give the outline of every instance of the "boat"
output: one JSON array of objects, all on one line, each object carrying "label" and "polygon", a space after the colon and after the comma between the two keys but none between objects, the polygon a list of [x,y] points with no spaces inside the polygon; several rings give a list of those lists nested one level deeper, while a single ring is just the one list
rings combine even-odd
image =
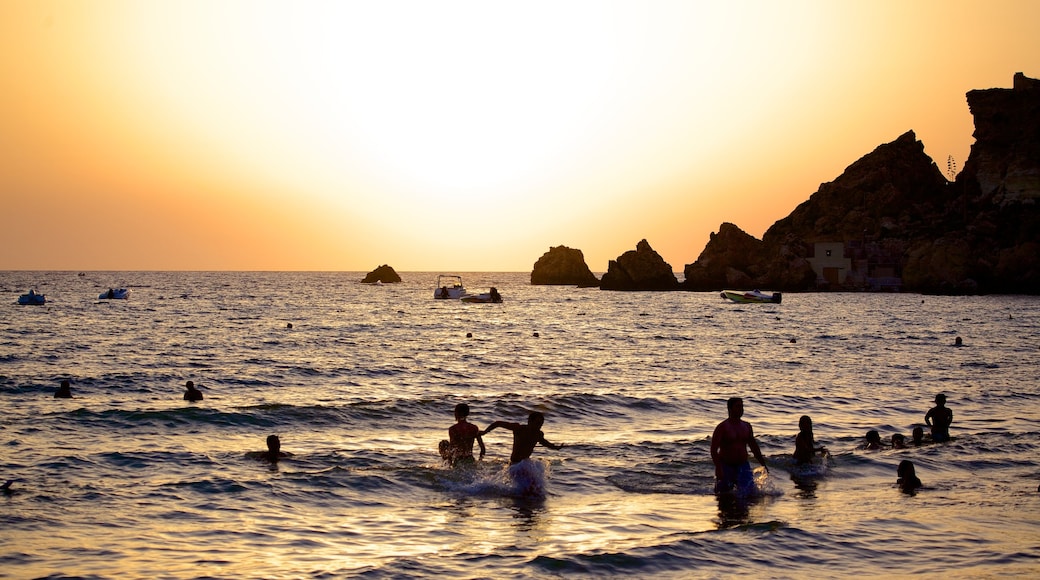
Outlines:
[{"label": "boat", "polygon": [[463,296],[461,299],[462,302],[471,303],[502,303],[503,299],[495,287],[490,287],[490,292]]},{"label": "boat", "polygon": [[724,290],[719,294],[723,299],[732,301],[738,303],[772,303],[777,304],[781,303],[782,295],[780,292],[769,294],[757,290],[747,291],[740,291]]},{"label": "boat", "polygon": [[463,285],[461,276],[455,275],[439,275],[437,279],[437,285],[434,291],[434,299],[460,299],[467,294]]},{"label": "boat", "polygon": [[44,294],[36,293],[34,289],[30,289],[27,293],[19,296],[18,300],[18,304],[23,305],[42,305],[46,303],[46,299]]},{"label": "boat", "polygon": [[100,299],[129,299],[132,290],[126,288],[112,289],[110,288],[108,291],[100,293],[98,297]]}]

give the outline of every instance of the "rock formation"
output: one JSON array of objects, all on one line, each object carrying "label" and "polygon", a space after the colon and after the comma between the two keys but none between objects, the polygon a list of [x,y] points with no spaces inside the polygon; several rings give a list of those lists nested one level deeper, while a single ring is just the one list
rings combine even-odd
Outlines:
[{"label": "rock formation", "polygon": [[374,270],[368,273],[362,281],[362,283],[399,283],[403,280],[401,278],[392,267],[384,264],[378,267]]},{"label": "rock formation", "polygon": [[552,247],[535,262],[531,275],[531,285],[575,285],[583,287],[592,287],[599,286],[599,281],[586,264],[582,251],[564,246]]},{"label": "rock formation", "polygon": [[608,265],[608,270],[603,276],[600,282],[600,288],[604,290],[624,290],[629,291],[652,290],[679,290],[679,284],[670,265],[666,263],[660,255],[652,249],[645,239],[637,243],[636,250],[626,252],[615,260],[611,260]]},{"label": "rock formation", "polygon": [[976,124],[974,145],[962,172],[952,184],[946,180],[911,130],[853,163],[835,181],[825,184],[789,215],[775,223],[759,241],[730,224],[722,224],[695,263],[685,266],[686,290],[717,290],[725,287],[785,290],[899,290],[938,293],[1015,292],[1040,294],[1040,82],[1018,73],[1012,89],[992,89],[968,92],[967,99]]}]

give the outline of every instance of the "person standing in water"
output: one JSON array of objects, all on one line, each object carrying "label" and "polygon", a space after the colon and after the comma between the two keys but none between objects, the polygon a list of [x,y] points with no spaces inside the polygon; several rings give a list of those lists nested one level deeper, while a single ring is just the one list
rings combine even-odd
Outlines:
[{"label": "person standing in water", "polygon": [[796,437],[795,444],[794,458],[797,465],[801,465],[810,464],[817,453],[824,454],[828,451],[822,446],[816,447],[814,439],[812,421],[809,416],[803,415],[799,421],[799,433]]},{"label": "person standing in water", "polygon": [[933,442],[944,442],[950,440],[949,427],[952,422],[953,414],[951,409],[945,407],[946,399],[946,395],[941,393],[936,395],[935,400],[935,406],[926,413],[925,418],[925,423],[931,427],[931,433]]},{"label": "person standing in water", "polygon": [[753,484],[753,475],[748,459],[749,448],[758,462],[768,471],[766,463],[754,436],[752,426],[741,418],[744,411],[743,402],[740,397],[732,397],[727,402],[728,418],[717,425],[712,435],[711,444],[711,456],[716,470],[716,492],[730,492],[733,488],[746,489]]},{"label": "person standing in water", "polygon": [[439,450],[442,458],[454,466],[459,463],[474,463],[473,446],[475,440],[478,444],[480,449],[479,457],[483,460],[486,450],[479,428],[475,425],[466,421],[470,411],[468,404],[463,403],[455,405],[454,415],[457,422],[448,429],[449,439],[440,441]]},{"label": "person standing in water", "polygon": [[486,434],[496,428],[500,427],[505,428],[513,432],[513,446],[510,458],[510,464],[515,465],[525,460],[529,459],[536,445],[540,443],[544,446],[557,451],[562,448],[563,444],[557,445],[552,443],[545,439],[541,428],[544,423],[544,415],[539,412],[530,412],[527,425],[510,422],[497,421],[488,426],[481,434]]},{"label": "person standing in water", "polygon": [[54,398],[72,398],[71,386],[69,380],[62,380],[58,389],[54,394]]},{"label": "person standing in water", "polygon": [[203,400],[204,396],[202,392],[197,388],[193,382],[193,381],[188,380],[185,385],[185,392],[183,396],[184,400],[192,402]]}]

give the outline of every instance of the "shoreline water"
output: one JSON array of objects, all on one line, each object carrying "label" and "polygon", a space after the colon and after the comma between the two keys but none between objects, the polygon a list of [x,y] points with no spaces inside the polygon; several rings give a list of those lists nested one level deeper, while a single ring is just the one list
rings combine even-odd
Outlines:
[{"label": "shoreline water", "polygon": [[[7,327],[0,334],[0,394],[7,410],[0,422],[0,479],[15,479],[11,493],[1,496],[0,563],[10,577],[65,575],[108,577],[380,577],[569,576],[718,577],[739,573],[766,577],[929,575],[972,577],[1038,572],[1040,393],[1034,378],[1040,347],[1040,301],[1026,296],[932,297],[881,294],[793,295],[781,305],[726,305],[713,293],[619,293],[528,285],[524,273],[463,273],[468,288],[496,285],[506,301],[496,305],[431,300],[433,279],[373,287],[356,283],[364,273],[133,273],[111,283],[72,273],[44,273],[48,287],[66,286],[72,295],[41,307],[6,306]],[[537,448],[533,456],[547,467],[544,499],[517,498],[506,484],[510,434],[488,434],[488,457],[472,474],[447,469],[436,455],[458,401],[471,404],[471,420],[482,428],[495,420],[523,421],[529,409],[546,412],[545,436],[564,450]],[[749,420],[769,462],[773,494],[731,506],[715,498],[708,440],[732,395],[743,396]],[[865,451],[860,447],[866,430],[911,433],[940,391],[947,393],[954,416],[952,442],[902,450]],[[816,439],[834,454],[823,475],[805,479],[791,459],[801,414],[812,415]],[[274,432],[293,457],[272,467],[245,457]],[[925,487],[912,497],[895,488],[897,463],[912,459]],[[132,299],[110,303],[96,300],[98,284],[134,287]],[[205,400],[189,404],[180,397],[189,378],[204,391]],[[72,378],[73,399],[53,399],[58,379]],[[1,287],[23,293],[24,278],[0,272]]]}]

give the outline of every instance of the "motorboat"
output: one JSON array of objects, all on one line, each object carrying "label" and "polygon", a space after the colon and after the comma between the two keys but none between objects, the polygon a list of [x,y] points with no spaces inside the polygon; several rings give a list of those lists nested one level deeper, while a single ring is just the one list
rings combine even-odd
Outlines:
[{"label": "motorboat", "polygon": [[460,299],[467,295],[460,276],[456,275],[439,275],[437,279],[437,285],[434,291],[434,299]]},{"label": "motorboat", "polygon": [[485,293],[466,295],[461,298],[461,302],[472,303],[502,303],[503,299],[495,287],[491,287],[489,292]]},{"label": "motorboat", "polygon": [[30,289],[27,293],[19,296],[18,300],[18,304],[23,305],[42,305],[46,303],[45,295],[36,293],[34,289]]},{"label": "motorboat", "polygon": [[114,289],[110,288],[108,291],[100,293],[98,297],[100,299],[128,299],[130,296],[132,290],[125,288]]},{"label": "motorboat", "polygon": [[777,304],[781,303],[782,295],[779,291],[771,294],[765,293],[758,290],[746,291],[739,291],[725,290],[720,293],[721,298],[738,303],[772,303]]}]

